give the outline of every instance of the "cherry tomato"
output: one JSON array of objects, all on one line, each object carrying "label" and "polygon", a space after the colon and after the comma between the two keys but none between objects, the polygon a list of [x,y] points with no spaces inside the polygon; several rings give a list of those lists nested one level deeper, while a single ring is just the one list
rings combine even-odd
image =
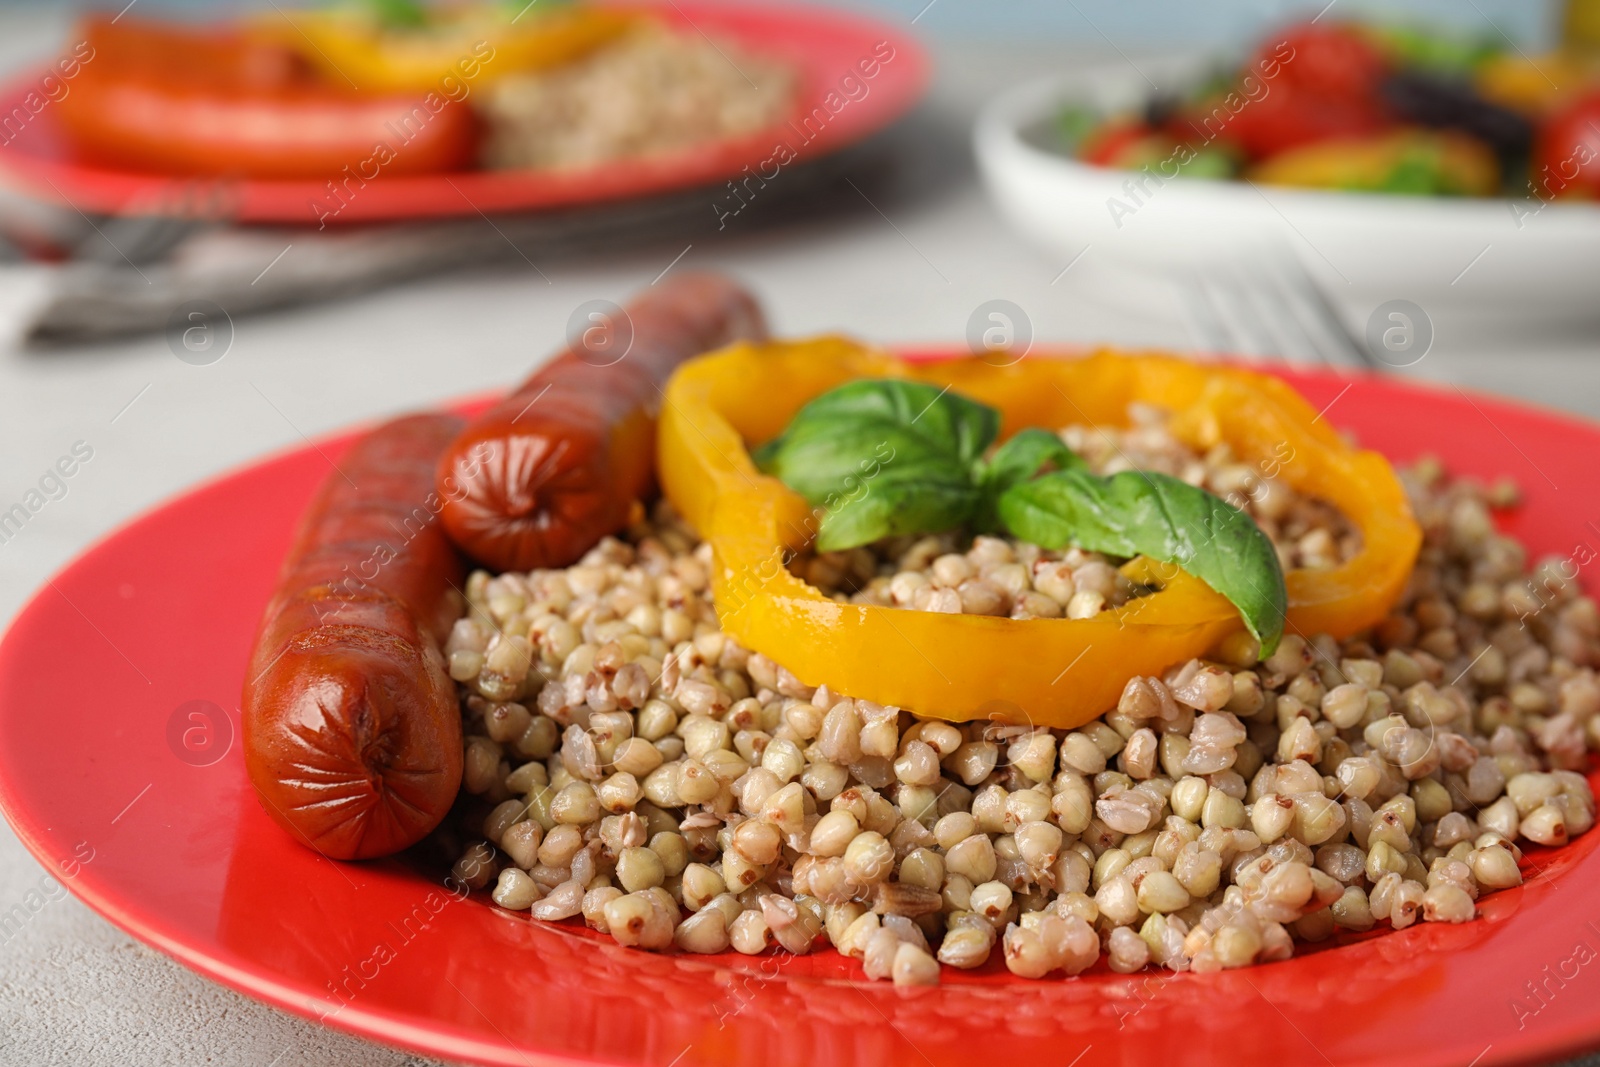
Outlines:
[{"label": "cherry tomato", "polygon": [[1145,123],[1134,120],[1112,120],[1091,131],[1084,139],[1078,150],[1078,157],[1085,162],[1099,166],[1117,166],[1128,150],[1137,143],[1151,135],[1154,131]]},{"label": "cherry tomato", "polygon": [[1600,90],[1595,90],[1577,98],[1553,114],[1538,131],[1534,148],[1532,182],[1541,198],[1552,196],[1600,199]]},{"label": "cherry tomato", "polygon": [[[1390,70],[1389,61],[1378,45],[1358,28],[1334,23],[1320,25],[1306,23],[1290,28],[1282,38],[1265,43],[1256,56],[1257,63],[1276,58],[1281,62],[1280,81],[1321,96],[1358,100],[1375,98],[1379,82]],[[1293,52],[1285,59],[1284,45]]]},{"label": "cherry tomato", "polygon": [[1235,97],[1236,109],[1226,107],[1227,96],[1204,104],[1187,115],[1192,137],[1215,138],[1234,145],[1245,157],[1256,161],[1286,150],[1323,140],[1367,135],[1383,131],[1392,124],[1383,107],[1374,100],[1319,94],[1282,79],[1262,83],[1265,91],[1254,99]]}]

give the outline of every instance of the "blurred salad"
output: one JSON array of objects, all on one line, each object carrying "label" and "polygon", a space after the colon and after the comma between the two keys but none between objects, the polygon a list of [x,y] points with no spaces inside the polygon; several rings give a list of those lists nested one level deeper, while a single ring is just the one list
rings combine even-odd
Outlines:
[{"label": "blurred salad", "polygon": [[1265,39],[1241,66],[1225,68],[1183,95],[1152,95],[1140,111],[1107,116],[1072,107],[1059,114],[1058,128],[1068,152],[1087,163],[1171,176],[1241,179],[1277,185],[1411,195],[1600,198],[1600,0],[1573,0],[1567,5],[1564,46],[1553,53],[1530,57],[1499,39],[1461,38],[1413,28],[1332,22],[1299,24]]}]

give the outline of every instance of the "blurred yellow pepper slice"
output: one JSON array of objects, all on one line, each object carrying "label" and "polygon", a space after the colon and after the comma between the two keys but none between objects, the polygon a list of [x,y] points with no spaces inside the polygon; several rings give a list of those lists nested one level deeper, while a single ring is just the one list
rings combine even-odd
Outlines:
[{"label": "blurred yellow pepper slice", "polygon": [[542,10],[534,4],[522,16],[506,5],[477,4],[428,11],[426,23],[415,27],[389,25],[369,11],[344,9],[263,14],[253,25],[254,32],[294,50],[336,80],[350,82],[365,92],[455,92],[441,80],[450,76],[464,83],[484,84],[515,73],[545,69],[575,60],[613,41],[639,23],[642,16],[635,12],[573,4]]},{"label": "blurred yellow pepper slice", "polygon": [[1264,160],[1247,173],[1251,180],[1271,185],[1412,195],[1490,196],[1500,188],[1499,166],[1490,148],[1477,139],[1460,134],[1418,129],[1404,129],[1372,136],[1329,139],[1288,149]]},{"label": "blurred yellow pepper slice", "polygon": [[1582,46],[1570,45],[1536,57],[1529,57],[1519,53],[1506,53],[1487,61],[1473,75],[1474,88],[1486,100],[1536,118],[1547,115],[1586,90],[1600,83],[1600,49],[1593,45]]},{"label": "blurred yellow pepper slice", "polygon": [[804,546],[816,530],[810,508],[798,494],[757,470],[746,448],[777,436],[805,402],[849,380],[866,377],[906,378],[946,386],[1001,410],[1003,436],[1027,426],[1125,425],[1130,402],[1168,408],[1178,437],[1201,452],[1225,440],[1239,457],[1301,492],[1334,504],[1360,530],[1364,545],[1354,558],[1330,570],[1289,572],[1288,632],[1346,636],[1380,622],[1406,586],[1422,536],[1399,483],[1381,455],[1351,448],[1299,395],[1279,380],[1244,370],[1202,366],[1170,357],[1103,352],[1079,359],[1032,358],[1001,368],[977,358],[914,364],[836,336],[801,342],[734,345],[681,366],[667,386],[659,427],[657,464],[667,497],[714,547],[713,591],[722,627],[745,646],[779,661],[804,682],[925,715],[960,721],[989,718],[1070,729],[1112,708],[1130,676],[1152,674],[1206,653],[1244,626],[1233,606],[1203,583],[1172,566],[1138,558],[1122,568],[1129,578],[1158,590],[1089,619],[1008,619],[839,603],[789,573],[786,555]]}]

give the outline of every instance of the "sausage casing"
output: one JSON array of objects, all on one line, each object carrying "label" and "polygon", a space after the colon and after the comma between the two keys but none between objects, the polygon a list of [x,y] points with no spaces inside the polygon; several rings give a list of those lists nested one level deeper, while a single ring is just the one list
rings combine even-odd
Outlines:
[{"label": "sausage casing", "polygon": [[437,487],[445,505],[440,516],[453,541],[480,562],[499,571],[559,567],[576,562],[599,538],[626,525],[634,501],[649,495],[654,487],[655,421],[666,379],[684,360],[738,340],[764,340],[764,318],[754,298],[735,282],[714,274],[685,272],[648,289],[627,306],[625,328],[631,328],[631,345],[619,359],[586,347],[581,340],[539,370],[510,395],[473,421],[439,462]]},{"label": "sausage casing", "polygon": [[470,106],[427,107],[428,92],[364,92],[351,88],[343,77],[326,78],[308,70],[291,50],[243,32],[140,19],[137,12],[128,17],[94,16],[82,23],[73,56],[58,66],[66,75],[52,111],[74,153],[95,166],[160,174],[216,176],[218,189],[241,177],[332,181],[325,192],[308,199],[312,215],[320,219],[341,214],[346,199],[378,175],[434,173],[472,166],[481,132]]},{"label": "sausage casing", "polygon": [[421,839],[443,819],[457,795],[462,773],[462,736],[458,700],[440,648],[461,608],[462,562],[437,520],[440,503],[433,486],[438,457],[459,432],[463,420],[446,415],[415,415],[381,425],[356,444],[324,483],[306,514],[258,633],[243,695],[243,741],[248,773],[267,813],[303,843],[335,859],[361,859],[391,854]]}]

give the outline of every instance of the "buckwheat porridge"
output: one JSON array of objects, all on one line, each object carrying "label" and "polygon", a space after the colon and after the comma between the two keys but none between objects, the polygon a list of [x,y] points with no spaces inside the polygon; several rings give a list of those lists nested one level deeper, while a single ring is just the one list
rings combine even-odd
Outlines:
[{"label": "buckwheat porridge", "polygon": [[[1409,588],[1384,622],[1353,639],[1288,633],[1267,659],[1247,633],[1158,677],[1132,677],[1113,711],[1073,731],[1008,722],[946,723],[802,684],[779,663],[744,649],[720,630],[710,594],[711,549],[664,503],[567,569],[470,577],[469,609],[445,648],[460,693],[467,736],[462,814],[473,836],[454,872],[503,907],[545,920],[580,919],[624,945],[700,953],[810,952],[832,945],[877,978],[910,985],[938,983],[942,968],[976,969],[997,955],[1019,977],[1082,973],[1105,955],[1112,970],[1210,971],[1281,959],[1343,931],[1472,920],[1479,896],[1520,883],[1524,847],[1561,845],[1593,826],[1595,803],[1582,771],[1600,740],[1600,615],[1557,560],[1530,567],[1521,546],[1494,531],[1492,511],[1515,503],[1512,489],[1453,479],[1428,460],[1400,473],[1425,539]],[[1073,549],[1051,552],[1007,537],[899,537],[845,552],[798,555],[789,568],[836,599],[916,610],[1036,618],[1087,618],[1141,596],[1107,555]],[[1135,409],[1129,430],[1064,429],[1059,436],[1100,475],[1123,469],[1162,470],[1238,504],[1272,540],[1285,570],[1332,567],[1360,549],[1360,535],[1333,507],[1298,495],[1220,446],[1201,456],[1180,445],[1154,410]]]}]

